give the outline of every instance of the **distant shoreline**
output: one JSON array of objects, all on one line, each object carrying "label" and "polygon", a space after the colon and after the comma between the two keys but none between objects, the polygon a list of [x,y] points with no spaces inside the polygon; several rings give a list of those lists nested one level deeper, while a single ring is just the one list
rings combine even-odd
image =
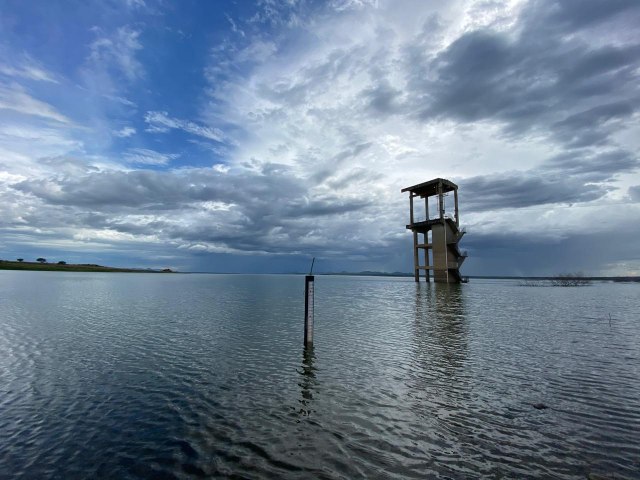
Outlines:
[{"label": "distant shoreline", "polygon": [[110,267],[94,264],[69,264],[30,262],[22,261],[24,262],[0,260],[0,270],[42,271],[57,271],[80,272],[108,272],[131,273],[176,273],[169,269],[160,270]]},{"label": "distant shoreline", "polygon": [[[360,272],[345,272],[323,273],[316,274],[319,275],[352,276],[369,276],[392,277],[413,277],[413,274],[404,272],[385,272],[364,271]],[[468,275],[469,279],[526,280],[542,281],[543,280],[554,280],[558,278],[558,275],[552,276],[519,276],[497,275]],[[584,276],[580,279],[591,281],[605,281],[628,282],[640,282],[640,276]]]},{"label": "distant shoreline", "polygon": [[[201,271],[187,272],[176,272],[170,269],[148,269],[111,267],[94,264],[63,264],[53,263],[23,262],[0,260],[0,270],[47,271],[90,272],[150,273],[172,273],[195,274],[240,275],[250,273],[218,272],[205,272]],[[403,272],[378,272],[374,271],[346,272],[328,272],[316,273],[317,276],[354,276],[412,278],[414,274]],[[544,281],[557,279],[557,276],[519,276],[497,275],[469,275],[469,279],[517,280]],[[585,276],[581,279],[589,281],[604,281],[640,283],[640,276]],[[276,273],[264,272],[265,275],[305,275],[308,273],[300,272]]]},{"label": "distant shoreline", "polygon": [[[320,276],[352,276],[377,277],[413,278],[413,274],[404,272],[377,272],[373,271],[351,272],[346,272],[317,272],[313,275]],[[559,276],[511,276],[499,275],[491,276],[469,275],[469,279],[519,280],[531,280],[535,281],[554,280]],[[256,273],[250,273],[203,271],[194,271],[192,272],[180,272],[186,274],[201,274],[224,275],[308,275],[308,272],[284,272],[274,273],[270,272]],[[588,277],[579,277],[584,280],[593,281],[634,282],[640,282],[640,276],[596,276]],[[423,279],[423,275],[421,275],[421,280]]]},{"label": "distant shoreline", "polygon": [[[348,272],[326,273],[317,273],[316,275],[351,276],[393,277],[413,277],[413,273],[395,272],[392,273],[384,272],[364,271],[362,272]],[[484,279],[507,280],[531,280],[535,281],[554,280],[559,276],[517,276],[495,275],[484,276],[478,275],[469,275],[468,279]],[[579,278],[589,281],[602,281],[625,282],[640,282],[640,276],[585,276]]]}]

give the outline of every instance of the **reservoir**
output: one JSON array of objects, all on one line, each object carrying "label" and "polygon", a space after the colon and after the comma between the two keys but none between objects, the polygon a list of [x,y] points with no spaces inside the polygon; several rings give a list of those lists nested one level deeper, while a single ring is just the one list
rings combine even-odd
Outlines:
[{"label": "reservoir", "polygon": [[599,283],[577,288],[522,286],[517,281],[473,280],[467,285],[415,284],[412,278],[316,276],[314,350],[303,349],[304,276],[287,275],[139,274],[0,271],[0,478],[258,478],[417,478],[541,478],[584,479],[589,473],[611,478],[638,478],[640,470],[640,284]]}]

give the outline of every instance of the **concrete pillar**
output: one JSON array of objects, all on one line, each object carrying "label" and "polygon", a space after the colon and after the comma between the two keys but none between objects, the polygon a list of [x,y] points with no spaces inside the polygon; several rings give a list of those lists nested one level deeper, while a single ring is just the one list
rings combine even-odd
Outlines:
[{"label": "concrete pillar", "polygon": [[413,232],[413,243],[414,265],[414,278],[415,282],[419,282],[419,270],[418,268],[419,264],[419,260],[418,239],[418,233],[414,231]]},{"label": "concrete pillar", "polygon": [[[418,239],[418,234],[413,230],[413,247],[414,269],[414,278],[415,282],[419,282],[419,268],[418,270],[419,262]],[[410,224],[413,225],[414,223],[414,196],[413,192],[410,192]]]},{"label": "concrete pillar", "polygon": [[446,229],[444,223],[440,223],[432,226],[433,264],[434,270],[433,272],[434,282],[441,283],[448,283],[448,270],[446,236]]},{"label": "concrete pillar", "polygon": [[[426,230],[423,235],[424,237],[424,241],[423,239],[425,246],[424,250],[425,258],[425,266],[428,267],[430,266],[429,253],[429,248],[425,247],[428,243],[428,233]],[[425,280],[428,284],[430,281],[430,271],[427,267],[425,270]]]},{"label": "concrete pillar", "polygon": [[459,221],[458,202],[458,194],[457,189],[454,189],[454,193],[455,211],[455,216],[456,226],[459,227]]},{"label": "concrete pillar", "polygon": [[414,221],[414,217],[413,198],[413,193],[410,193],[410,224],[413,225]]}]

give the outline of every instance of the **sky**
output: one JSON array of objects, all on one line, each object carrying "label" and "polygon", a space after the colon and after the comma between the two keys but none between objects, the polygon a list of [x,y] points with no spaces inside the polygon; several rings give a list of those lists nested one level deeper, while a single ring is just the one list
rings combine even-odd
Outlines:
[{"label": "sky", "polygon": [[317,271],[412,271],[412,236],[406,229],[409,201],[400,189],[441,176],[459,184],[460,219],[467,232],[460,246],[470,254],[461,271],[468,275],[550,275],[572,271],[592,275],[640,275],[640,3],[636,0],[441,0],[292,0],[230,1],[108,0],[80,2],[0,0],[0,259],[18,258],[211,272],[264,273],[305,272],[315,256]]}]

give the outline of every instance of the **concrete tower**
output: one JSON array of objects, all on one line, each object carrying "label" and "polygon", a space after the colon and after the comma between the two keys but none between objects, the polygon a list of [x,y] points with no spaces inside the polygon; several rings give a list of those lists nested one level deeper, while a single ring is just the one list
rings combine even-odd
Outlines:
[{"label": "concrete tower", "polygon": [[[445,179],[438,178],[427,182],[402,189],[401,192],[410,192],[410,223],[405,227],[413,232],[414,266],[414,277],[416,282],[420,282],[420,270],[424,270],[426,282],[430,282],[430,272],[433,272],[434,281],[441,283],[458,283],[467,281],[467,277],[461,276],[459,269],[468,254],[459,250],[458,243],[465,232],[459,228],[459,221],[457,184]],[[425,198],[425,220],[416,222],[414,198]],[[451,191],[454,197],[453,217],[446,212],[445,199]],[[432,219],[429,210],[429,197],[435,197],[437,210]],[[419,244],[419,234],[423,234],[423,242]],[[422,255],[424,259],[424,265],[419,265]]]}]

